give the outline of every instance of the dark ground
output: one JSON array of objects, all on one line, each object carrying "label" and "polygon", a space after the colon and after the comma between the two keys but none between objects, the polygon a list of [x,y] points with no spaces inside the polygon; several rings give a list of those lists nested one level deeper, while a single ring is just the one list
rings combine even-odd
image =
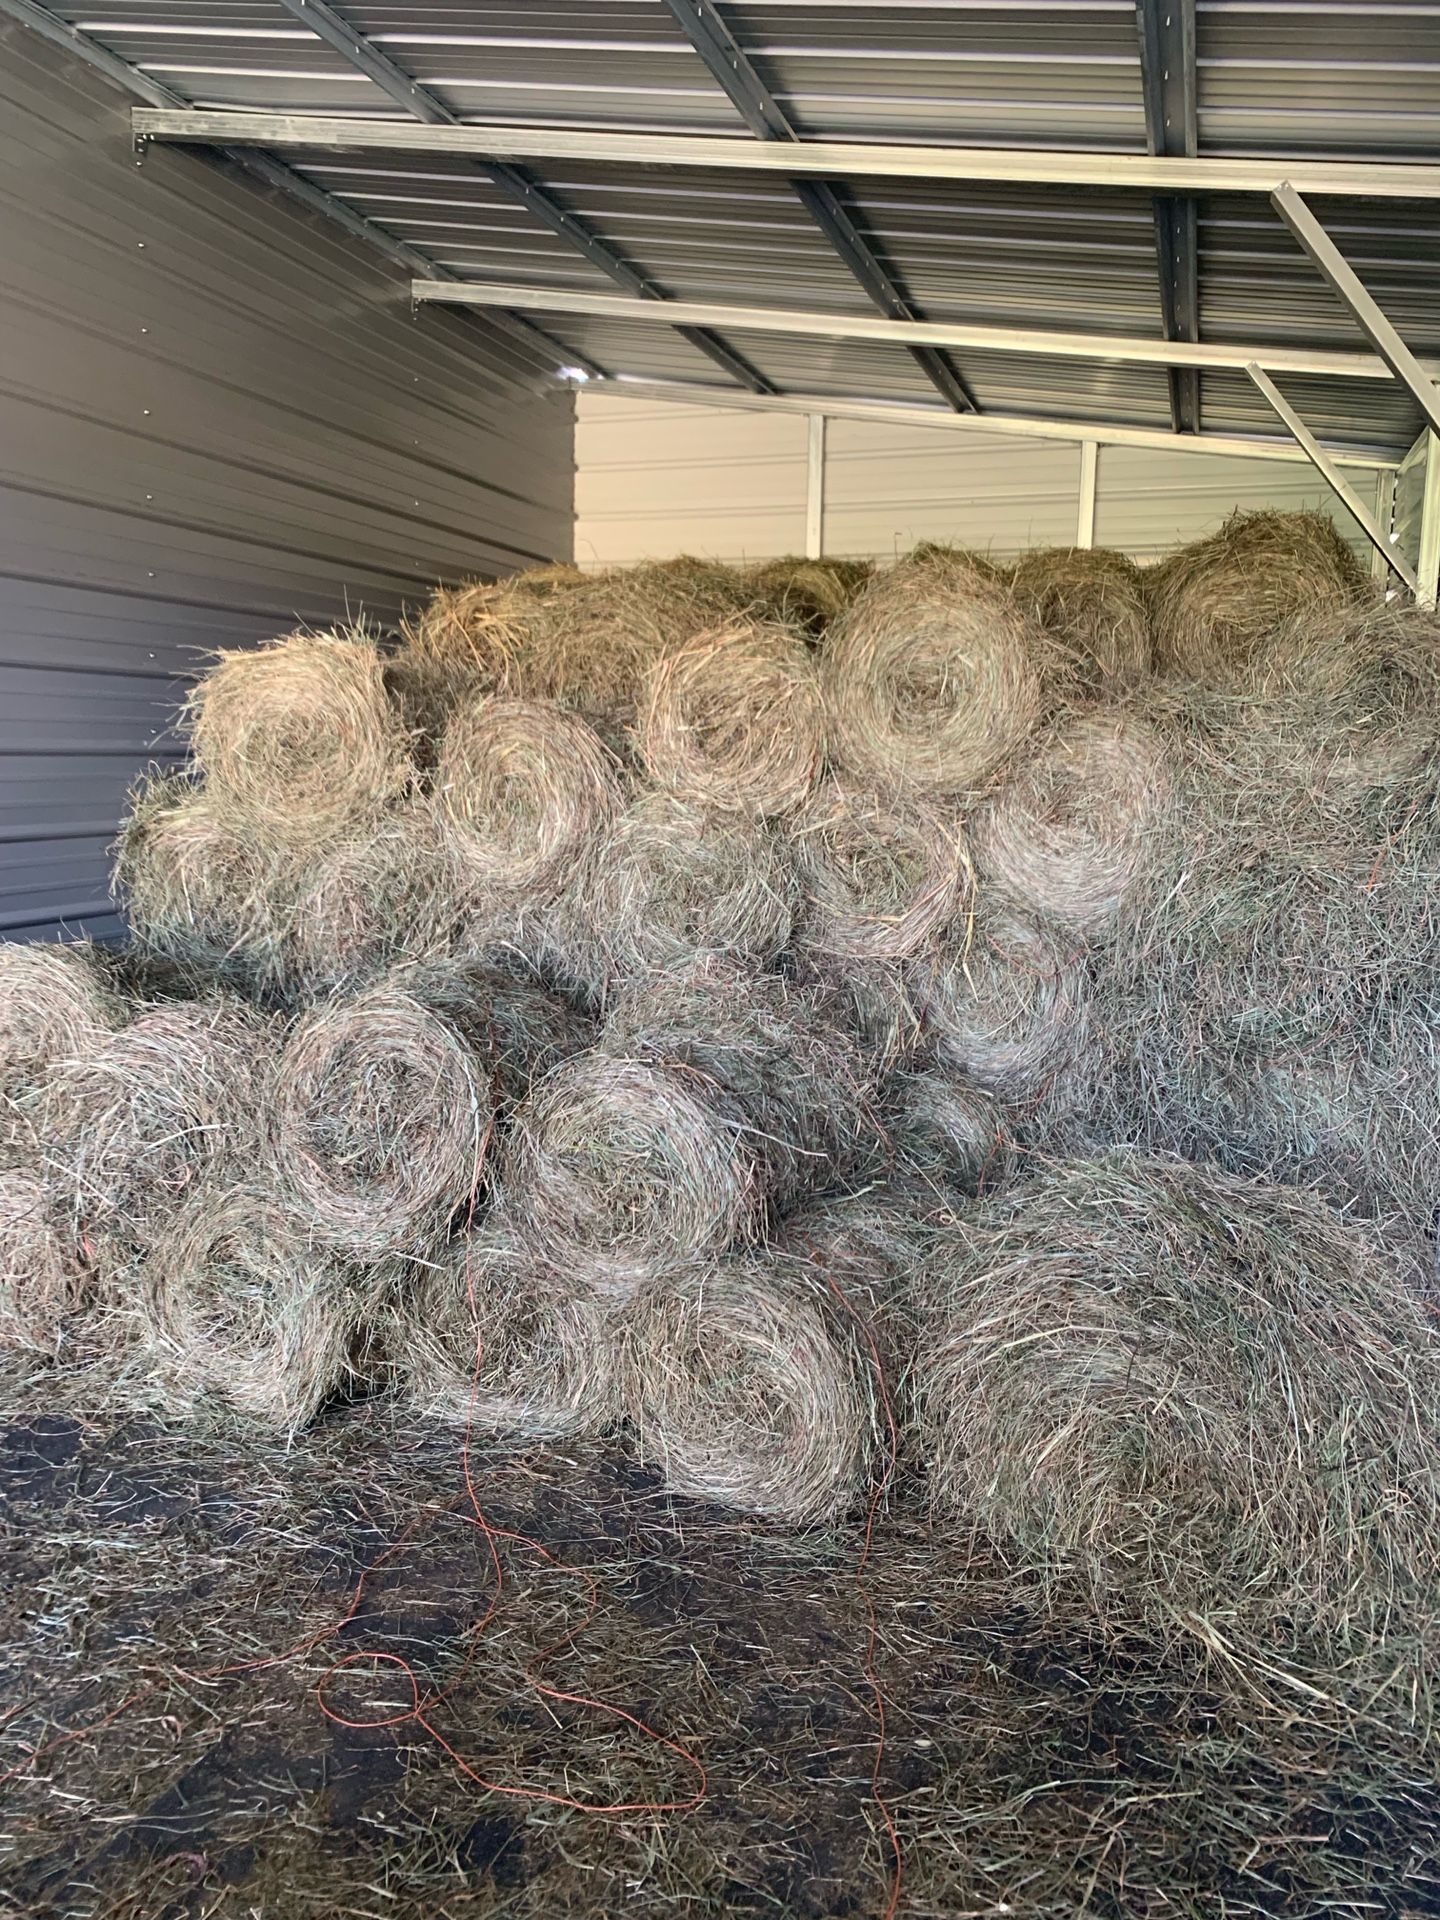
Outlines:
[{"label": "dark ground", "polygon": [[[496,1585],[487,1547],[465,1499],[458,1436],[427,1433],[382,1402],[340,1410],[289,1450],[68,1410],[64,1381],[7,1382],[0,1408],[0,1772],[0,1915],[66,1920],[481,1920],[481,1916],[883,1916],[891,1870],[871,1783],[878,1728],[865,1668],[866,1613],[855,1583],[859,1530],[798,1540],[670,1499],[616,1452],[475,1450],[474,1483],[492,1524],[532,1536],[595,1580],[593,1617],[585,1578],[505,1540],[499,1611],[477,1636]],[[986,1550],[938,1545],[916,1518],[885,1519],[871,1573],[889,1725],[879,1781],[898,1825],[904,1863],[899,1912],[909,1916],[1168,1916],[1440,1914],[1440,1788],[1420,1741],[1256,1683],[1186,1640],[1166,1649],[1077,1605],[1043,1615]],[[417,1723],[350,1730],[321,1713],[315,1683],[338,1658],[378,1651],[407,1658],[424,1689],[449,1689],[429,1724],[495,1783],[612,1802],[687,1800],[697,1777],[682,1756],[602,1712],[542,1696],[533,1682],[617,1703],[699,1757],[709,1776],[703,1805],[688,1812],[599,1815],[481,1789]],[[413,1698],[400,1666],[360,1657],[334,1676],[326,1698],[353,1720],[403,1711]],[[371,1576],[347,1621],[357,1578],[400,1537],[406,1543]],[[263,1660],[245,1672],[204,1679],[216,1667]],[[77,1727],[84,1736],[31,1753]]]}]

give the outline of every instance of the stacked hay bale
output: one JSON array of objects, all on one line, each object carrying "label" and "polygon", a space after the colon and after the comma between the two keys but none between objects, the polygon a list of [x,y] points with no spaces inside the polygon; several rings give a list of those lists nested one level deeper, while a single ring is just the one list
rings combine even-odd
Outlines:
[{"label": "stacked hay bale", "polygon": [[[834,1519],[887,1477],[889,1410],[909,1414],[908,1451],[952,1525],[989,1529],[1049,1577],[1136,1581],[1161,1609],[1194,1606],[1201,1574],[1228,1582],[1234,1603],[1359,1618],[1388,1578],[1424,1598],[1432,1569],[1402,1528],[1357,1543],[1322,1492],[1337,1470],[1358,1502],[1425,1510],[1416,1409],[1433,1361],[1416,1296],[1440,1195],[1436,871],[1440,639],[1432,616],[1374,606],[1323,529],[1239,521],[1160,571],[1166,678],[1151,677],[1146,595],[1119,555],[1036,554],[1007,575],[971,554],[933,547],[869,577],[797,562],[746,576],[690,561],[589,578],[563,568],[440,594],[394,655],[365,634],[301,635],[221,662],[190,703],[194,772],[140,790],[117,867],[139,952],[178,970],[128,986],[81,948],[0,961],[6,1188],[0,1204],[0,1339],[46,1354],[77,1315],[104,1315],[138,1394],[171,1413],[295,1425],[356,1384],[391,1383],[424,1417],[516,1442],[625,1431],[671,1489],[799,1525]],[[1334,1602],[1256,1570],[1309,1555],[1317,1567],[1347,1554],[1356,1583]],[[1092,1158],[1115,1143],[1210,1163]],[[1293,1445],[1271,1416],[1299,1410]],[[1245,599],[1264,554],[1263,606]]]}]

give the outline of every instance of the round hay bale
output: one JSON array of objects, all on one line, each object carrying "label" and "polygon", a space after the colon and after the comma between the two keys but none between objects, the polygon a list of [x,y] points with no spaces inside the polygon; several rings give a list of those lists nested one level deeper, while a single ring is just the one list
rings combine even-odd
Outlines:
[{"label": "round hay bale", "polygon": [[563,1062],[543,1079],[517,1111],[503,1151],[499,1184],[501,1215],[556,1268],[597,1297],[628,1297],[640,1284],[682,1260],[721,1250],[737,1239],[753,1237],[761,1220],[761,1189],[755,1149],[726,1096],[698,1076],[663,1064],[620,1058],[596,1048]]},{"label": "round hay bale", "polygon": [[134,787],[115,848],[113,891],[126,916],[134,940],[149,952],[186,969],[225,977],[259,990],[272,983],[278,972],[278,950],[288,907],[286,865],[276,845],[183,776],[150,773]]},{"label": "round hay bale", "polygon": [[838,1197],[828,1196],[808,1203],[781,1222],[774,1240],[774,1253],[826,1289],[868,1365],[878,1398],[882,1386],[894,1412],[902,1380],[913,1356],[916,1336],[915,1289],[933,1229],[931,1196],[908,1184],[892,1184]]},{"label": "round hay bale", "polygon": [[971,842],[979,874],[1023,906],[1075,934],[1094,938],[1114,923],[1141,869],[1155,816],[1168,797],[1166,761],[1160,737],[1143,720],[1122,708],[1108,707],[1077,711],[1058,720],[1042,743],[972,823]]},{"label": "round hay bale", "polygon": [[1256,736],[1254,751],[1268,761],[1316,769],[1325,788],[1343,798],[1380,788],[1409,801],[1415,786],[1432,791],[1440,736],[1440,619],[1433,610],[1383,603],[1367,607],[1344,607],[1295,617],[1259,643],[1242,678],[1241,722]]},{"label": "round hay bale", "polygon": [[617,1420],[619,1395],[613,1338],[597,1305],[516,1239],[493,1225],[451,1242],[434,1265],[405,1292],[392,1338],[406,1393],[427,1417],[467,1430],[526,1443],[604,1431]]},{"label": "round hay bale", "polygon": [[151,1240],[134,1306],[155,1402],[168,1416],[216,1418],[234,1415],[291,1433],[307,1424],[345,1383],[363,1322],[384,1281],[380,1273],[359,1274],[317,1240],[306,1221],[269,1189],[210,1177],[200,1184]]},{"label": "round hay bale", "polygon": [[874,580],[832,630],[823,661],[832,753],[841,771],[884,790],[954,793],[979,791],[1032,730],[1041,712],[1041,666],[1047,643],[1001,582],[966,559],[937,557],[902,562]]},{"label": "round hay bale", "polygon": [[810,649],[794,628],[747,616],[702,633],[656,659],[645,678],[636,737],[640,754],[654,782],[701,804],[765,816],[786,813],[802,803],[818,781],[824,761],[824,721],[818,676]]},{"label": "round hay bale", "polygon": [[658,1466],[670,1491],[796,1526],[824,1522],[849,1508],[864,1482],[875,1439],[875,1383],[855,1330],[821,1281],[793,1259],[758,1253],[679,1268],[645,1293],[632,1310],[626,1346],[627,1402],[642,1459]]},{"label": "round hay bale", "polygon": [[187,715],[196,763],[207,779],[211,802],[228,801],[252,823],[284,841],[314,841],[353,827],[364,816],[378,814],[407,790],[415,774],[406,735],[387,691],[384,662],[374,642],[360,628],[348,632],[296,633],[261,648],[225,651],[189,697]]},{"label": "round hay bale", "polygon": [[579,871],[557,899],[537,903],[507,896],[493,896],[473,907],[462,919],[451,942],[451,957],[496,965],[546,988],[587,1016],[599,1015],[610,981],[609,961],[586,917]]},{"label": "round hay bale", "polygon": [[799,944],[808,950],[846,960],[894,961],[915,952],[938,927],[960,910],[969,893],[970,863],[961,819],[940,804],[917,795],[901,800],[828,780],[794,822],[790,834],[799,893]]},{"label": "round hay bale", "polygon": [[789,941],[794,911],[794,875],[783,847],[765,824],[748,816],[703,809],[672,795],[654,791],[635,800],[593,844],[582,883],[579,913],[612,970],[622,975],[707,952],[750,955],[763,960],[776,956]]},{"label": "round hay bale", "polygon": [[1371,587],[1359,562],[1330,519],[1315,512],[1286,513],[1266,511],[1233,513],[1216,533],[1176,551],[1154,569],[1150,585],[1157,663],[1164,669],[1196,682],[1224,684],[1240,673],[1256,648],[1287,618],[1357,606],[1370,596]]},{"label": "round hay bale", "polygon": [[496,582],[470,580],[454,586],[438,585],[424,609],[404,623],[404,651],[395,659],[405,683],[430,688],[441,714],[455,698],[510,689],[514,685],[529,603],[546,598],[518,586],[518,576]]},{"label": "round hay bale", "polygon": [[140,1008],[126,1025],[62,1064],[52,1078],[45,1105],[44,1143],[55,1179],[57,1201],[76,1223],[77,1238],[95,1233],[148,1244],[209,1167],[228,1174],[253,1170],[267,1152],[277,1033],[274,1020],[231,996],[212,995],[202,1000],[161,1002]]},{"label": "round hay bale", "polygon": [[443,1018],[465,1038],[486,1067],[493,1098],[502,1109],[526,1097],[533,1084],[563,1060],[595,1043],[595,1021],[533,975],[518,959],[449,957],[399,966],[387,977],[387,986],[406,993]]},{"label": "round hay bale", "polygon": [[833,621],[839,617],[872,577],[875,568],[869,560],[815,559],[787,556],[749,568],[742,577],[759,602],[775,609],[782,621],[802,628],[819,641]]},{"label": "round hay bale", "polygon": [[65,1321],[80,1299],[82,1279],[77,1258],[52,1219],[49,1194],[44,1182],[24,1172],[0,1170],[0,1351],[19,1350],[54,1356],[61,1348]]},{"label": "round hay bale", "polygon": [[366,821],[293,863],[288,891],[292,897],[281,948],[281,980],[292,994],[309,995],[333,989],[403,959],[435,957],[446,952],[463,909],[448,854],[432,813],[423,803],[412,803],[375,821]]},{"label": "round hay bale", "polygon": [[871,1072],[859,1049],[825,1013],[817,995],[755,966],[709,956],[638,977],[621,991],[601,1031],[600,1046],[617,1057],[663,1063],[706,1092],[717,1091],[746,1133],[766,1198],[780,1208],[859,1163],[879,1158]]},{"label": "round hay bale", "polygon": [[451,712],[441,743],[434,781],[435,809],[468,887],[478,892],[501,891],[532,897],[557,890],[588,842],[621,808],[622,792],[617,763],[585,719],[544,702],[475,695],[459,703]]},{"label": "round hay bale", "polygon": [[286,1198],[293,1197],[321,1237],[361,1255],[416,1251],[477,1194],[494,1124],[496,1062],[448,1017],[401,984],[384,978],[356,993],[323,1002],[297,1020],[281,1052],[276,1087],[279,1170]]},{"label": "round hay bale", "polygon": [[1010,1146],[1002,1114],[992,1095],[943,1067],[933,1066],[894,1075],[884,1089],[882,1120],[897,1180],[918,1182],[939,1193],[949,1190],[972,1195],[1001,1185],[1008,1169]]},{"label": "round hay bale", "polygon": [[897,960],[858,960],[829,955],[799,943],[786,958],[797,983],[817,993],[828,1018],[855,1038],[878,1076],[913,1056],[922,1041],[921,1014],[910,988],[904,963]]},{"label": "round hay bale", "polygon": [[92,943],[0,942],[0,1161],[27,1156],[34,1150],[39,1101],[53,1070],[64,1060],[90,1055],[125,1018],[127,1009],[102,953]]},{"label": "round hay bale", "polygon": [[1141,570],[1125,553],[1107,549],[1052,548],[1031,550],[1020,557],[1011,576],[1012,590],[1022,607],[1050,633],[1076,665],[1082,684],[1108,690],[1129,686],[1144,678],[1151,669],[1152,643],[1150,605]]},{"label": "round hay bale", "polygon": [[1030,1099],[1050,1085],[1074,1062],[1087,1036],[1088,982],[1083,964],[1038,920],[1000,902],[992,902],[949,927],[931,950],[911,964],[912,985],[940,1059],[983,1089],[1005,1099]]},{"label": "round hay bale", "polygon": [[622,755],[628,748],[645,671],[656,658],[745,611],[752,596],[731,569],[682,557],[672,562],[653,563],[586,577],[582,584],[532,608],[527,622],[512,690],[534,698],[551,699],[588,717],[607,744]]},{"label": "round hay bale", "polygon": [[936,1508],[989,1526],[1047,1575],[1079,1574],[1138,1603],[1208,1618],[1268,1602],[1283,1612],[1328,1610],[1363,1637],[1402,1595],[1433,1616],[1440,1559],[1440,1481],[1433,1465],[1440,1347],[1423,1307],[1369,1239],[1304,1192],[1246,1183],[1206,1167],[1120,1155],[1056,1166],[968,1214],[932,1256],[927,1290],[933,1315],[916,1352],[920,1419]]}]

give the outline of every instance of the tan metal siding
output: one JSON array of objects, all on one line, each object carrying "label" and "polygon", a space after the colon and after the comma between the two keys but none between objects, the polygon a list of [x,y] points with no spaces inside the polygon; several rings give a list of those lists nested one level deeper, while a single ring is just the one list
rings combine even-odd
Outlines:
[{"label": "tan metal siding", "polygon": [[[584,565],[622,564],[684,550],[729,560],[803,551],[806,501],[805,417],[581,394],[577,413],[576,553]],[[1007,558],[1033,546],[1073,544],[1078,536],[1080,444],[885,422],[831,419],[827,422],[822,550],[830,554],[887,560],[922,539],[950,541]],[[1330,514],[1365,557],[1370,545],[1319,475],[1309,465],[1102,445],[1099,449],[1094,544],[1119,547],[1144,562],[1213,530],[1236,507],[1314,508]],[[1375,498],[1376,474],[1351,469],[1350,480],[1366,502]]]},{"label": "tan metal siding", "polygon": [[527,344],[455,316],[411,315],[407,283],[378,257],[294,206],[192,153],[154,151],[137,167],[128,129],[129,100],[94,73],[16,25],[0,28],[0,739],[0,932],[26,937],[76,925],[109,932],[106,850],[129,782],[147,757],[177,752],[165,728],[205,649],[255,643],[300,620],[326,623],[361,612],[387,624],[440,577],[505,571],[572,551],[573,408]]},{"label": "tan metal siding", "polygon": [[691,552],[732,562],[804,551],[807,429],[804,416],[758,414],[701,407],[603,400],[581,394],[576,415],[576,558],[584,566],[628,565],[642,559]]}]

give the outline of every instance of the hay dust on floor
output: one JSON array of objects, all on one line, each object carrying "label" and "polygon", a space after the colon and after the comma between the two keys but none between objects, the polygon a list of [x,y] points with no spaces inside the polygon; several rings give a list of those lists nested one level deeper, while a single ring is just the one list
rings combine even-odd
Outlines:
[{"label": "hay dust on floor", "polygon": [[[877,1736],[855,1526],[790,1537],[665,1495],[656,1481],[602,1448],[474,1449],[474,1487],[499,1540],[500,1604],[490,1557],[465,1496],[459,1445],[376,1401],[337,1409],[291,1446],[224,1443],[131,1416],[106,1420],[68,1410],[65,1378],[6,1381],[0,1401],[0,1773],[0,1913],[22,1920],[481,1920],[481,1916],[865,1916],[885,1913],[893,1873],[872,1785]],[[1041,1611],[983,1545],[940,1544],[903,1512],[883,1517],[867,1581],[880,1629],[875,1667],[889,1716],[878,1781],[904,1856],[901,1911],[908,1916],[1065,1916],[1416,1915],[1440,1912],[1440,1789],[1418,1743],[1218,1672],[1192,1640],[1163,1647],[1077,1600]],[[604,1817],[476,1787],[412,1720],[358,1731],[319,1711],[317,1681],[341,1719],[402,1716],[414,1698],[397,1655],[439,1701],[429,1721],[473,1768],[496,1783],[585,1800],[662,1802],[691,1796],[696,1775],[675,1751],[602,1714],[539,1693],[536,1683],[620,1705],[704,1764],[706,1797],[692,1812]],[[356,1581],[401,1540],[347,1619]]]}]

